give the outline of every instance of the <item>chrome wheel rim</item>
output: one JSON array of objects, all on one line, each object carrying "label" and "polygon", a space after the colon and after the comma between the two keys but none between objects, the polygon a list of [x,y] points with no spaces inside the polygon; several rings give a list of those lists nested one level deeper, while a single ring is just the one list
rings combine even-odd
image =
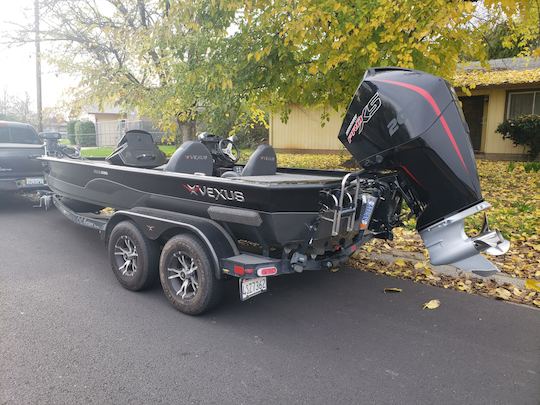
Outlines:
[{"label": "chrome wheel rim", "polygon": [[137,249],[135,244],[127,235],[123,235],[119,237],[115,244],[114,250],[114,254],[116,259],[116,266],[121,275],[128,277],[133,277],[137,271],[138,257]]},{"label": "chrome wheel rim", "polygon": [[195,297],[198,291],[199,285],[197,272],[198,268],[193,258],[182,252],[175,252],[169,261],[167,268],[167,278],[174,294],[182,299],[191,299]]}]

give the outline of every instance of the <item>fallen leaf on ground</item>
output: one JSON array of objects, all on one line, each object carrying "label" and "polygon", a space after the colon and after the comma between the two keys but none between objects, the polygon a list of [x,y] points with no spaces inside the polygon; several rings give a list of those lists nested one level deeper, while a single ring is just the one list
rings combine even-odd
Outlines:
[{"label": "fallen leaf on ground", "polygon": [[502,287],[499,287],[495,289],[496,297],[501,299],[504,300],[508,300],[511,296],[512,295],[510,291]]},{"label": "fallen leaf on ground", "polygon": [[402,259],[398,259],[393,263],[400,267],[402,267],[406,266],[406,264],[404,260]]},{"label": "fallen leaf on ground", "polygon": [[426,302],[423,306],[423,309],[428,309],[432,310],[438,308],[440,305],[440,301],[436,299]]},{"label": "fallen leaf on ground", "polygon": [[402,292],[402,289],[400,288],[396,288],[392,287],[390,288],[384,288],[384,293],[390,292],[395,293]]},{"label": "fallen leaf on ground", "polygon": [[540,292],[540,281],[531,279],[527,279],[525,282],[525,288],[539,292]]}]

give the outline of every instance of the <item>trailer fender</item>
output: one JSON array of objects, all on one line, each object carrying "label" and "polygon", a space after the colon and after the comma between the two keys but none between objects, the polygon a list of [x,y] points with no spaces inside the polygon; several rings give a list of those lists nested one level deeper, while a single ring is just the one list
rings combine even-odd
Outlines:
[{"label": "trailer fender", "polygon": [[108,240],[110,233],[116,224],[127,219],[132,220],[144,235],[151,240],[157,240],[163,236],[171,237],[178,233],[174,230],[180,229],[193,234],[198,237],[208,250],[210,257],[214,264],[217,279],[223,278],[220,263],[220,259],[240,254],[234,240],[228,232],[218,223],[209,219],[170,211],[148,208],[137,207],[129,210],[121,210],[116,212],[110,219],[107,224],[105,231],[105,240]]}]

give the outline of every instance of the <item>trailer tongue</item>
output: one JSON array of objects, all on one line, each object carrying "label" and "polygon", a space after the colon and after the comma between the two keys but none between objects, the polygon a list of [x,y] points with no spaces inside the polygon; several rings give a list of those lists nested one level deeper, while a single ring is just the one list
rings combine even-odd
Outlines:
[{"label": "trailer tongue", "polygon": [[432,264],[453,264],[463,269],[485,275],[497,271],[496,267],[478,253],[483,252],[493,255],[504,254],[509,248],[509,244],[498,231],[490,230],[486,219],[481,234],[469,238],[464,231],[464,219],[491,206],[483,200],[468,129],[456,95],[452,87],[443,79],[423,72],[397,68],[376,68],[367,71],[350,104],[339,134],[339,139],[349,151],[367,171],[378,172],[389,170],[397,172],[403,189],[403,196],[417,218],[417,228],[430,254]]}]

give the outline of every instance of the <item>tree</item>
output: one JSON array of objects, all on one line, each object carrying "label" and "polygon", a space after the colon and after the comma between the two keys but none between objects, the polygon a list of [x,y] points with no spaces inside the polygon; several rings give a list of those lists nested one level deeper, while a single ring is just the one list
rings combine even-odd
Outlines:
[{"label": "tree", "polygon": [[[514,27],[528,33],[538,29],[538,16],[530,19],[536,21],[530,30],[524,28],[527,24],[521,22],[529,19],[525,3],[538,4],[538,0],[497,2],[485,0],[485,9],[481,10],[471,2],[439,0],[424,2],[413,0],[381,0],[374,2],[339,1],[331,0],[305,0],[293,2],[286,0],[251,0],[245,8],[236,45],[240,49],[230,55],[247,55],[248,62],[237,61],[231,65],[242,67],[233,75],[243,81],[250,77],[251,87],[257,89],[251,99],[258,105],[267,106],[275,111],[286,111],[289,104],[330,106],[336,109],[344,108],[366,69],[371,66],[397,66],[421,69],[451,79],[454,73],[461,54],[483,61],[487,59],[486,45],[482,31],[473,28],[480,26],[479,13],[483,23],[505,17]],[[516,34],[519,30],[513,28],[511,36]]]},{"label": "tree", "polygon": [[[126,2],[119,0],[109,0],[101,2],[90,0],[74,2],[70,0],[42,0],[43,31],[41,36],[43,41],[53,45],[46,57],[64,72],[77,74],[82,78],[75,98],[80,103],[119,104],[127,109],[136,107],[140,114],[154,119],[165,129],[171,130],[178,129],[184,140],[193,138],[195,134],[195,124],[200,111],[204,82],[191,80],[190,76],[195,71],[199,72],[204,63],[207,49],[216,40],[227,35],[226,29],[234,17],[234,9],[229,12],[227,6],[213,5],[214,1],[175,1],[141,0]],[[22,34],[31,32],[30,26]]]},{"label": "tree", "polygon": [[[510,1],[497,2],[497,1],[488,0],[482,3],[483,11],[476,13],[469,30],[471,34],[483,38],[483,46],[487,54],[487,59],[507,58],[527,55],[540,56],[540,1],[536,0]],[[461,55],[466,60],[473,60],[470,55]]]},{"label": "tree", "polygon": [[77,122],[80,122],[77,120],[71,120],[67,122],[67,137],[71,145],[75,145],[76,143],[76,136],[75,129]]},{"label": "tree", "polygon": [[36,114],[30,110],[30,104],[31,100],[27,92],[25,94],[23,99],[8,93],[6,89],[4,89],[0,99],[0,120],[4,120],[28,123],[35,125],[36,123]]},{"label": "tree", "polygon": [[516,57],[520,55],[528,45],[520,46],[514,42],[507,43],[506,40],[511,34],[511,30],[506,22],[501,22],[494,27],[493,29],[486,33],[485,40],[488,47],[488,59],[495,59]]},{"label": "tree", "polygon": [[43,40],[55,44],[48,57],[64,71],[78,74],[82,79],[76,96],[80,102],[118,103],[156,120],[163,129],[178,130],[184,140],[193,138],[197,121],[202,121],[205,127],[222,134],[265,122],[266,112],[286,112],[290,104],[322,105],[337,109],[344,108],[366,69],[371,66],[398,66],[416,68],[451,78],[461,55],[486,61],[488,55],[484,38],[486,23],[505,18],[511,31],[505,43],[516,38],[531,38],[538,29],[538,15],[527,11],[526,5],[537,11],[537,0],[484,0],[485,9],[480,13],[473,2],[440,0],[425,2],[414,0],[379,0],[375,1],[325,0],[137,0],[125,2],[121,0],[42,0],[44,21]]}]

